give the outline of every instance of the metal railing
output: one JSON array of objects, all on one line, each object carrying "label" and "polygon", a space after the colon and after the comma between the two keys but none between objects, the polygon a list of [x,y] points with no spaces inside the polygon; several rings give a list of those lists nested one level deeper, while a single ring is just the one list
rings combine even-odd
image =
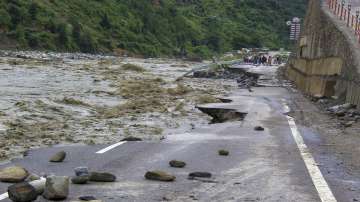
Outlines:
[{"label": "metal railing", "polygon": [[334,15],[342,21],[345,21],[347,26],[353,30],[355,35],[358,39],[359,44],[360,42],[360,22],[359,20],[360,10],[356,10],[355,14],[354,12],[353,12],[351,3],[347,3],[347,5],[345,0],[339,1],[341,0],[327,0],[327,3],[330,10]]}]

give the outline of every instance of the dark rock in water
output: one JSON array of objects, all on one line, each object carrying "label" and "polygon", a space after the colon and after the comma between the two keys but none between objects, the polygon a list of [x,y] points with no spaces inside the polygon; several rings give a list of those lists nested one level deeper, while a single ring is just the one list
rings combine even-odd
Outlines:
[{"label": "dark rock in water", "polygon": [[264,128],[260,126],[257,126],[253,129],[256,131],[264,131],[265,129]]},{"label": "dark rock in water", "polygon": [[95,197],[91,196],[81,196],[80,195],[79,200],[86,201],[90,201],[97,200]]},{"label": "dark rock in water", "polygon": [[148,171],[147,173],[146,171],[145,178],[149,180],[159,181],[170,182],[175,180],[176,178],[176,177],[167,173],[163,171]]},{"label": "dark rock in water", "polygon": [[229,151],[225,150],[219,150],[218,153],[219,155],[224,156],[228,156],[229,155]]},{"label": "dark rock in water", "polygon": [[50,162],[63,162],[66,157],[66,153],[65,151],[61,151],[55,154],[55,155],[50,158]]},{"label": "dark rock in water", "polygon": [[50,176],[46,178],[46,180],[45,189],[43,195],[44,198],[50,200],[61,200],[66,199],[69,193],[69,178],[65,176]]},{"label": "dark rock in water", "polygon": [[182,168],[186,166],[186,163],[182,161],[174,160],[173,160],[169,162],[169,164],[171,167],[178,168]]},{"label": "dark rock in water", "polygon": [[89,171],[87,167],[78,167],[74,169],[76,177],[77,176],[89,176]]},{"label": "dark rock in water", "polygon": [[193,172],[189,174],[189,178],[199,177],[202,178],[211,178],[212,176],[212,174],[208,172]]},{"label": "dark rock in water", "polygon": [[108,173],[102,172],[104,173],[96,172],[90,172],[89,179],[90,181],[99,182],[112,182],[116,181],[116,176],[110,173]]},{"label": "dark rock in water", "polygon": [[86,184],[89,180],[89,176],[75,176],[71,178],[72,183],[75,184]]},{"label": "dark rock in water", "polygon": [[121,140],[123,141],[142,141],[142,139],[140,138],[129,136],[131,137],[127,137],[123,139]]},{"label": "dark rock in water", "polygon": [[33,186],[26,182],[22,182],[22,183],[15,184],[8,187],[8,194],[10,199],[14,202],[28,202],[35,201],[37,198],[38,194],[36,190]]},{"label": "dark rock in water", "polygon": [[22,182],[27,178],[29,174],[27,170],[21,167],[17,166],[13,166],[11,167],[7,167],[0,170],[0,181],[2,182],[15,183]]}]

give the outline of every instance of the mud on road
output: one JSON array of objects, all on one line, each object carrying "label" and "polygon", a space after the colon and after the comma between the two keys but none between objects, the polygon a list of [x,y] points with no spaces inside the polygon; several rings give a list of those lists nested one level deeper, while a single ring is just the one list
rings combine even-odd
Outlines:
[{"label": "mud on road", "polygon": [[191,69],[205,64],[166,59],[142,59],[93,56],[51,55],[43,53],[4,54],[0,59],[0,90],[1,94],[0,103],[0,161],[24,154],[28,149],[54,145],[81,144],[105,144],[120,140],[125,137],[132,136],[148,140],[159,140],[178,131],[185,131],[203,124],[208,124],[210,118],[194,107],[199,104],[219,101],[217,97],[227,93],[236,86],[236,82],[232,80],[221,79],[215,80],[203,78],[185,78],[180,81],[175,80]]}]

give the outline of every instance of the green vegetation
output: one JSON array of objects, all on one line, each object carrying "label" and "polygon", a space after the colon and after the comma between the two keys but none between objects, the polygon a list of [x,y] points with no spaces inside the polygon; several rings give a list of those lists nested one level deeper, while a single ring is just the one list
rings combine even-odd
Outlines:
[{"label": "green vegetation", "polygon": [[[288,47],[288,28],[284,23],[294,16],[304,16],[307,0],[171,0],[51,0],[1,0],[0,5],[0,41],[10,41],[15,43],[17,48],[62,51],[79,51],[92,53],[101,52],[114,52],[141,55],[152,57],[169,55],[193,57],[209,57],[214,54],[244,47],[258,47],[265,46],[271,48]],[[7,48],[8,43],[1,43],[0,48]]]}]

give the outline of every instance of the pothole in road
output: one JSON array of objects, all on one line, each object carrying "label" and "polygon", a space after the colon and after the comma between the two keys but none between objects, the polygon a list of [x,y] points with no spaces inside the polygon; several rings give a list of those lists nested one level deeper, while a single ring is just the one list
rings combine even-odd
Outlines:
[{"label": "pothole in road", "polygon": [[201,107],[197,107],[200,111],[212,117],[210,124],[223,123],[227,122],[242,121],[244,120],[247,114],[248,113],[240,112],[239,112],[233,109],[215,108]]}]

